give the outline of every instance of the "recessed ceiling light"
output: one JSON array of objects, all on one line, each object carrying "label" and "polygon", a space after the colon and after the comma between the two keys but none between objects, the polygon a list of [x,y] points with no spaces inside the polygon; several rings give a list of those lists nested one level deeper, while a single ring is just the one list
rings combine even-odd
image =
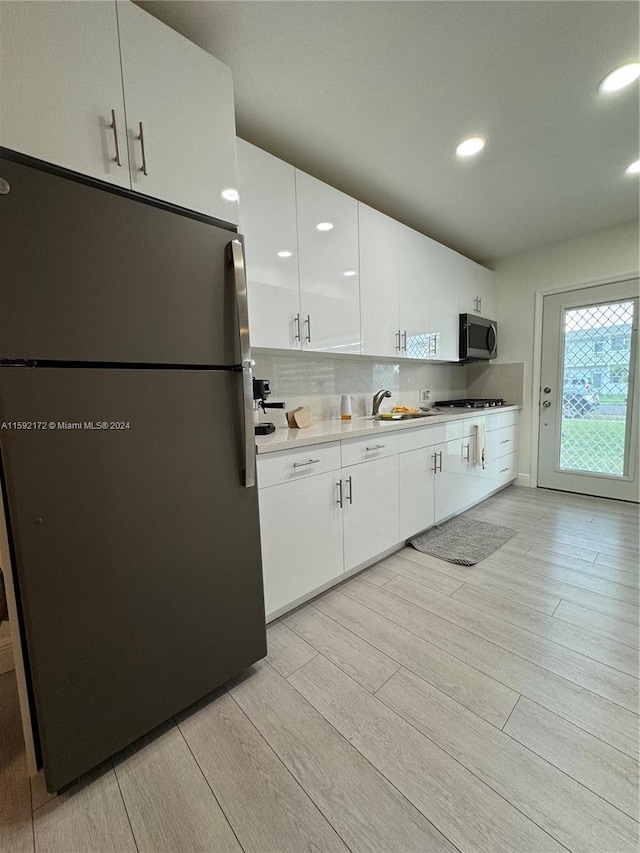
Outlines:
[{"label": "recessed ceiling light", "polygon": [[343,273],[343,275],[348,277],[352,277],[357,275],[357,271],[353,270],[348,270]]},{"label": "recessed ceiling light", "polygon": [[457,146],[455,151],[456,155],[463,158],[472,156],[480,152],[484,148],[486,141],[483,137],[475,136],[466,139]]},{"label": "recessed ceiling light", "polygon": [[278,257],[283,258],[288,258],[292,256],[292,252],[287,250],[282,250],[284,251],[280,251],[277,253]]},{"label": "recessed ceiling light", "polygon": [[621,66],[610,73],[602,80],[599,87],[599,91],[603,93],[609,93],[617,91],[633,83],[640,75],[640,63],[636,62],[632,62]]},{"label": "recessed ceiling light", "polygon": [[321,222],[316,225],[317,230],[324,231],[328,231],[332,230],[334,226],[332,223],[328,222]]},{"label": "recessed ceiling light", "polygon": [[235,202],[239,201],[239,195],[237,190],[232,188],[224,189],[221,194],[222,198],[228,201]]},{"label": "recessed ceiling light", "polygon": [[626,171],[625,169],[626,174],[640,174],[640,160],[637,160],[627,167]]}]

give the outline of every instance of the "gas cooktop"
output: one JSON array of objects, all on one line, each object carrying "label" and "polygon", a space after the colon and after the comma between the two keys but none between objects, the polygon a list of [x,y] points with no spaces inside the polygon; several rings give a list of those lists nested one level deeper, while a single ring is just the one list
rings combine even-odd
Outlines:
[{"label": "gas cooktop", "polygon": [[437,401],[434,404],[435,407],[444,408],[487,408],[507,405],[506,400],[499,398],[468,398],[468,399]]}]

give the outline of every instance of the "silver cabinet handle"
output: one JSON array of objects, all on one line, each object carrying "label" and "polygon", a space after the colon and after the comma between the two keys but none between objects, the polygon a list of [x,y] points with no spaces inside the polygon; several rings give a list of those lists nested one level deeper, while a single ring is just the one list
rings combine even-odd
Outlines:
[{"label": "silver cabinet handle", "polygon": [[510,469],[510,467],[508,467],[500,470],[500,473],[504,473],[509,471]]},{"label": "silver cabinet handle", "polygon": [[442,472],[442,455],[443,457],[442,451],[440,451],[438,452],[439,460],[439,469],[438,467],[439,472]]},{"label": "silver cabinet handle", "polygon": [[308,316],[304,322],[307,327],[307,333],[305,336],[305,340],[309,343],[311,343],[311,326],[310,315],[306,315]]},{"label": "silver cabinet handle", "polygon": [[470,461],[470,445],[468,442],[465,447],[466,447],[466,454],[463,458],[463,461]]},{"label": "silver cabinet handle", "polygon": [[338,498],[336,502],[342,509],[343,507],[343,487],[342,480],[339,480],[336,484],[338,491]]},{"label": "silver cabinet handle", "polygon": [[300,330],[300,313],[297,313],[294,319],[295,329],[294,341],[301,342]]},{"label": "silver cabinet handle", "polygon": [[406,330],[404,330],[402,336],[402,349],[405,353],[407,350],[407,334]]},{"label": "silver cabinet handle", "polygon": [[255,434],[253,410],[253,384],[252,369],[254,362],[251,357],[247,295],[246,272],[244,252],[244,246],[241,239],[234,239],[228,244],[227,249],[233,268],[239,333],[240,351],[242,370],[244,421],[245,488],[255,487],[256,475],[255,442]]},{"label": "silver cabinet handle", "polygon": [[433,459],[433,464],[434,466],[432,470],[433,473],[436,474],[438,470],[437,465],[437,452],[434,452],[432,457]]},{"label": "silver cabinet handle", "polygon": [[478,300],[479,307],[478,308],[478,313],[482,313],[482,297],[479,297]]},{"label": "silver cabinet handle", "polygon": [[146,176],[148,175],[147,169],[145,145],[143,127],[142,122],[139,122],[139,134],[137,138],[141,142],[142,165],[139,170]]},{"label": "silver cabinet handle", "polygon": [[509,439],[505,439],[507,440],[503,440],[499,443],[504,444],[509,443],[512,441]]},{"label": "silver cabinet handle", "polygon": [[309,459],[308,461],[302,462],[293,463],[293,467],[296,468],[305,466],[319,463],[321,461],[318,459]]},{"label": "silver cabinet handle", "polygon": [[397,330],[395,334],[396,340],[396,345],[395,347],[396,351],[401,351],[402,347],[401,346],[401,330]]},{"label": "silver cabinet handle", "polygon": [[369,446],[365,447],[366,451],[372,451],[386,447],[386,445],[382,444],[378,444],[373,446]]},{"label": "silver cabinet handle", "polygon": [[352,478],[350,475],[346,480],[349,486],[348,494],[347,495],[347,499],[351,505],[353,502],[352,496],[353,498],[352,489]]},{"label": "silver cabinet handle", "polygon": [[112,108],[111,113],[111,123],[108,127],[113,130],[114,139],[115,147],[115,156],[113,160],[120,168],[122,165],[122,163],[120,154],[119,143],[118,139],[116,117],[115,112]]}]

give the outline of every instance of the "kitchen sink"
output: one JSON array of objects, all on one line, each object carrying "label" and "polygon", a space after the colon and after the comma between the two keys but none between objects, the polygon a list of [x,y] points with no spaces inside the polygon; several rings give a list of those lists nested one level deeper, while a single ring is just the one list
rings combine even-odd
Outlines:
[{"label": "kitchen sink", "polygon": [[403,420],[423,418],[441,414],[439,411],[426,411],[425,412],[407,413],[385,413],[373,417],[372,420],[385,421]]}]

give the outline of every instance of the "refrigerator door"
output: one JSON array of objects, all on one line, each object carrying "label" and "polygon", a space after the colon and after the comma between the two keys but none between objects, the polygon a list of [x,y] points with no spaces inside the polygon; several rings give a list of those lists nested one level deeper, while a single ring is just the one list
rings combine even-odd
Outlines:
[{"label": "refrigerator door", "polygon": [[257,490],[245,488],[242,474],[241,373],[214,371],[1,367],[0,372],[0,423],[45,424],[46,428],[0,428],[3,475],[41,749],[48,789],[55,791],[218,686],[266,654]]},{"label": "refrigerator door", "polygon": [[0,159],[0,175],[10,186],[9,192],[0,195],[0,236],[2,247],[2,287],[0,291],[0,359],[167,364],[229,365],[240,363],[236,296],[231,260],[225,249],[236,234],[208,223],[6,159]]}]

